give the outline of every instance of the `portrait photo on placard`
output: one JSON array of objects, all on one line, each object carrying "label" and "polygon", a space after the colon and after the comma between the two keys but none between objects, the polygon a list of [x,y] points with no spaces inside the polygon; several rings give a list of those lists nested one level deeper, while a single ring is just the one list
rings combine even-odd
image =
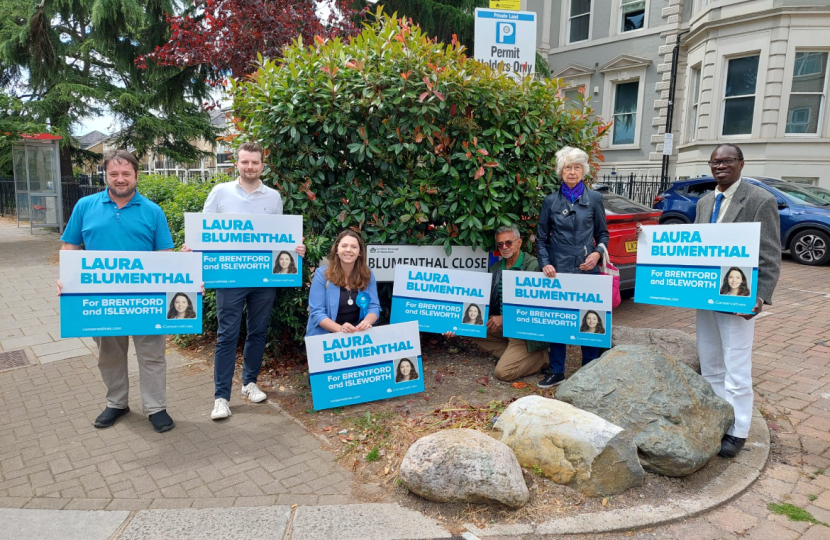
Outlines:
[{"label": "portrait photo on placard", "polygon": [[168,308],[166,317],[168,320],[177,319],[195,319],[197,315],[195,306],[197,293],[193,292],[167,292],[167,302]]},{"label": "portrait photo on placard", "polygon": [[484,314],[483,309],[480,305],[473,303],[463,304],[463,309],[462,324],[479,325],[484,325]]},{"label": "portrait photo on placard", "polygon": [[406,382],[416,380],[420,378],[420,376],[417,370],[417,359],[407,358],[403,358],[394,361],[395,379],[396,383]]},{"label": "portrait photo on placard", "polygon": [[720,296],[750,296],[752,288],[752,268],[731,266],[733,267],[721,267],[720,280]]},{"label": "portrait photo on placard", "polygon": [[604,334],[606,333],[605,326],[605,314],[594,310],[580,310],[580,333]]},{"label": "portrait photo on placard", "polygon": [[273,270],[273,274],[297,274],[297,267],[295,261],[294,254],[284,250],[277,252],[272,252],[272,256],[274,263]]}]

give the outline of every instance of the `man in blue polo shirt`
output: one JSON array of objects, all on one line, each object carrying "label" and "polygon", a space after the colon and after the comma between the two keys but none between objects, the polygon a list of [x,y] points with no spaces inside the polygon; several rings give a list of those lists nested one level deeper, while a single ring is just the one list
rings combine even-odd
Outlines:
[{"label": "man in blue polo shirt", "polygon": [[[123,150],[117,150],[106,155],[103,164],[108,188],[102,192],[82,198],[76,205],[61,239],[64,243],[61,250],[154,251],[172,251],[174,246],[165,215],[159,206],[136,192],[139,164],[132,154]],[[140,383],[143,406],[156,432],[162,433],[173,428],[175,424],[166,411],[166,379],[167,367],[165,355],[166,336],[162,335],[133,336],[140,372]],[[129,336],[94,337],[99,351],[98,366],[107,390],[107,406],[94,422],[95,428],[105,428],[114,425],[118,418],[129,412],[128,401],[129,384],[127,359]],[[61,284],[58,279],[57,289],[60,296]]]}]

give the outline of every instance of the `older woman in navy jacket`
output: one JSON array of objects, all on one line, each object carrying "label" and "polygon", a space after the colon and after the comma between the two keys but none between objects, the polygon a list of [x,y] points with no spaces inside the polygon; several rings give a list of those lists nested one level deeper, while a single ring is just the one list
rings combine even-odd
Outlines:
[{"label": "older woman in navy jacket", "polygon": [[[563,147],[556,155],[557,174],[562,181],[560,190],[546,197],[543,203],[537,229],[537,248],[539,264],[546,277],[554,277],[559,273],[599,274],[600,246],[608,246],[609,237],[601,194],[586,188],[582,181],[589,170],[587,153],[577,148]],[[550,374],[537,384],[541,388],[550,388],[563,382],[567,346],[553,343],[550,350]],[[582,346],[583,365],[598,357],[599,348]]]},{"label": "older woman in navy jacket", "polygon": [[375,278],[368,266],[366,248],[361,236],[354,231],[346,229],[337,236],[329,255],[329,265],[318,268],[315,272],[309,295],[309,306],[310,310],[306,336],[313,336],[328,333],[345,332],[350,333],[368,330],[379,319],[380,309]]}]

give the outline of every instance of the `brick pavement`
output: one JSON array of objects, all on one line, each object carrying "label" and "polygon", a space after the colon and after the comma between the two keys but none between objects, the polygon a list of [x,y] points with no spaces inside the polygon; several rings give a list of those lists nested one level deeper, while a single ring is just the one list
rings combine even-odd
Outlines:
[{"label": "brick pavement", "polygon": [[23,348],[33,365],[0,372],[0,414],[6,420],[0,428],[0,507],[63,509],[125,509],[271,505],[276,504],[338,504],[350,502],[351,474],[335,464],[332,454],[323,449],[320,441],[289,417],[268,404],[250,405],[235,394],[230,401],[234,415],[228,422],[216,423],[208,419],[213,403],[212,367],[203,363],[189,364],[174,351],[169,351],[168,395],[169,411],[178,426],[167,434],[156,434],[141,409],[137,375],[131,376],[131,412],[111,429],[97,430],[91,424],[104,405],[105,390],[96,366],[94,341],[60,338],[54,283],[58,273],[55,254],[60,244],[57,235],[49,232],[32,237],[26,228],[18,230],[0,218],[0,347],[5,351]]},{"label": "brick pavement", "polygon": [[[16,231],[9,221],[0,219],[0,345],[3,350],[24,349],[33,366],[0,372],[0,414],[11,421],[0,427],[0,507],[100,509],[124,509],[295,504],[333,504],[350,501],[351,475],[336,465],[317,439],[280,412],[266,405],[250,406],[233,396],[234,417],[225,425],[209,421],[213,379],[204,364],[174,367],[168,375],[170,409],[178,428],[164,435],[155,434],[145,416],[134,411],[112,429],[96,430],[90,425],[103,403],[104,388],[94,364],[94,344],[89,340],[60,340],[53,285],[57,272],[54,255],[59,245],[56,234],[30,237],[27,230]],[[774,303],[757,322],[754,363],[756,405],[764,412],[773,433],[773,452],[765,474],[750,490],[726,506],[677,524],[620,535],[598,535],[591,538],[760,538],[817,540],[830,538],[830,527],[792,522],[767,510],[768,502],[788,502],[807,509],[819,520],[830,522],[830,462],[830,267],[815,268],[796,265],[786,256]],[[615,323],[629,326],[675,328],[694,333],[693,311],[635,304],[627,299],[615,313]],[[131,408],[140,410],[137,388],[132,388]]]}]

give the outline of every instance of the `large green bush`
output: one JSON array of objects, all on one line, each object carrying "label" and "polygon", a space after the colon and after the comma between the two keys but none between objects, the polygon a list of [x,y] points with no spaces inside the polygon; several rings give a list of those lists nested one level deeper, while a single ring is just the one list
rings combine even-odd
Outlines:
[{"label": "large green bush", "polygon": [[286,49],[282,60],[260,60],[258,70],[247,79],[233,82],[234,110],[242,135],[238,140],[255,140],[268,149],[266,177],[284,196],[286,213],[304,214],[306,236],[330,238],[346,226],[362,230],[370,242],[459,245],[493,248],[493,231],[504,223],[517,222],[528,240],[537,222],[540,202],[556,185],[554,152],[566,145],[583,148],[599,160],[598,141],[606,127],[587,106],[584,110],[566,106],[559,90],[560,80],[517,82],[468,57],[462,45],[433,42],[416,25],[378,13],[376,22],[350,41],[318,39],[311,47],[298,42]]}]

